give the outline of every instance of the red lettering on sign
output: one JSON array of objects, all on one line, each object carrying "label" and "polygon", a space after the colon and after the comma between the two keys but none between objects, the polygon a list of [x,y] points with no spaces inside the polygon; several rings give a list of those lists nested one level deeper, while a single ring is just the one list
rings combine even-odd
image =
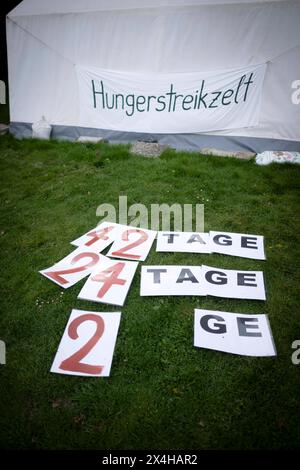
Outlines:
[{"label": "red lettering on sign", "polygon": [[145,242],[148,238],[148,234],[142,230],[138,229],[130,229],[123,232],[122,236],[122,240],[127,241],[129,241],[129,235],[134,233],[138,233],[140,237],[139,238],[139,239],[134,242],[124,246],[117,251],[113,252],[112,255],[118,257],[124,257],[132,259],[139,259],[142,257],[139,255],[126,253],[133,248],[140,245]]},{"label": "red lettering on sign", "polygon": [[77,255],[72,259],[71,264],[75,264],[76,263],[83,258],[91,258],[91,261],[83,265],[76,267],[62,270],[45,272],[46,275],[57,282],[62,285],[66,284],[70,281],[61,276],[79,272],[83,271],[95,265],[99,260],[99,254],[90,252],[85,252]]},{"label": "red lettering on sign", "polygon": [[98,298],[102,298],[108,291],[112,285],[124,285],[127,281],[118,277],[118,276],[124,268],[125,264],[124,262],[119,262],[113,266],[104,270],[101,272],[94,275],[90,280],[101,282],[103,282],[103,285],[99,291],[97,295]]},{"label": "red lettering on sign", "polygon": [[83,314],[74,319],[70,324],[68,330],[68,334],[70,338],[74,340],[78,339],[78,326],[87,321],[91,321],[95,322],[97,327],[95,332],[85,345],[83,346],[76,352],[66,359],[61,362],[59,368],[65,371],[86,373],[89,374],[100,374],[102,371],[104,366],[98,365],[92,365],[80,362],[93,348],[101,338],[104,332],[105,326],[104,321],[102,317],[94,314]]},{"label": "red lettering on sign", "polygon": [[111,226],[109,227],[107,227],[100,230],[96,230],[88,233],[87,236],[92,237],[89,241],[85,243],[85,246],[90,246],[96,242],[101,239],[103,240],[107,240],[110,238],[106,235],[115,227]]}]

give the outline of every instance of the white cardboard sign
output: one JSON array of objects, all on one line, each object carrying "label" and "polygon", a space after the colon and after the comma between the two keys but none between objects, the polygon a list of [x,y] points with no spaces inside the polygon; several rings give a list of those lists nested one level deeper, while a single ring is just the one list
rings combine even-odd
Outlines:
[{"label": "white cardboard sign", "polygon": [[202,253],[211,253],[210,244],[210,238],[208,233],[192,232],[175,232],[159,231],[157,237],[156,252],[179,252]]},{"label": "white cardboard sign", "polygon": [[150,250],[157,233],[156,231],[149,230],[142,228],[133,227],[129,226],[123,226],[124,228],[120,231],[119,236],[114,242],[106,256],[112,257],[126,259],[130,260],[141,261],[145,260]]},{"label": "white cardboard sign", "polygon": [[187,295],[199,296],[208,295],[230,298],[253,299],[265,300],[265,292],[263,274],[261,271],[245,271],[227,270],[206,266],[172,266],[160,265],[152,266],[142,266],[141,273],[141,277],[140,296],[172,295],[174,296]]},{"label": "white cardboard sign", "polygon": [[71,244],[77,246],[84,246],[87,248],[91,248],[95,251],[101,252],[115,240],[118,236],[120,229],[122,225],[111,222],[105,221],[93,229],[87,232],[78,238],[72,241]]},{"label": "white cardboard sign", "polygon": [[96,252],[92,248],[78,247],[78,248],[54,265],[46,269],[40,271],[41,274],[65,289],[72,286],[91,273],[94,268],[100,263],[105,262],[105,257],[102,255]]},{"label": "white cardboard sign", "polygon": [[179,296],[187,295],[190,296],[201,296],[206,295],[205,287],[203,281],[202,270],[201,266],[170,266],[162,265],[152,266],[142,266],[141,271],[141,275],[140,296],[166,296],[168,295]]},{"label": "white cardboard sign", "polygon": [[221,268],[210,267],[203,265],[202,268],[202,273],[204,278],[206,294],[213,296],[229,298],[249,299],[266,300],[264,281],[263,272],[259,271],[226,270]]},{"label": "white cardboard sign", "polygon": [[110,304],[122,306],[123,305],[138,265],[138,262],[110,259],[105,257],[105,262],[99,264],[95,270],[94,269],[77,297],[81,299]]},{"label": "white cardboard sign", "polygon": [[210,231],[209,233],[211,242],[211,248],[212,252],[241,257],[254,259],[265,260],[264,241],[264,237],[259,235],[241,234],[237,233],[225,232]]},{"label": "white cardboard sign", "polygon": [[250,314],[231,313],[227,312],[195,309],[194,322],[194,346],[204,348],[216,350],[235,354],[253,356],[276,356],[276,350],[267,315],[263,314],[256,315]]},{"label": "white cardboard sign", "polygon": [[73,309],[67,324],[51,368],[51,372],[70,375],[85,376],[109,376],[121,316],[121,312],[96,312],[84,311]]}]

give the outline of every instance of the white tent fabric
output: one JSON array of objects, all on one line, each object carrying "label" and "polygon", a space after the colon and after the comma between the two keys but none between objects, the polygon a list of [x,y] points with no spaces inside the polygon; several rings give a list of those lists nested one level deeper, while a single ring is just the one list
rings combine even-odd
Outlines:
[{"label": "white tent fabric", "polygon": [[[267,63],[267,68],[263,89],[259,125],[254,127],[233,129],[209,133],[208,136],[222,136],[231,138],[263,138],[266,146],[269,139],[283,140],[286,145],[294,141],[294,150],[300,149],[300,105],[292,102],[292,82],[300,78],[300,2],[293,0],[210,0],[24,0],[7,17],[7,33],[9,76],[10,112],[12,124],[30,124],[40,119],[43,114],[57,130],[61,126],[77,129],[79,125],[79,111],[78,88],[75,65],[97,67],[103,69],[140,73],[164,73],[217,71]],[[22,126],[13,126],[22,136]]]}]

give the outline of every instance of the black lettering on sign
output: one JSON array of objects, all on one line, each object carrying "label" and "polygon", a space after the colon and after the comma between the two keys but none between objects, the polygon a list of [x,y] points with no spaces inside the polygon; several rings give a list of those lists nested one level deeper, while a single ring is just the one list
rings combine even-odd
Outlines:
[{"label": "black lettering on sign", "polygon": [[193,283],[198,283],[198,281],[193,274],[190,269],[186,268],[183,268],[181,271],[177,280],[176,283],[182,283],[185,281],[190,281]]},{"label": "black lettering on sign", "polygon": [[195,234],[191,235],[191,236],[187,242],[188,243],[198,242],[202,244],[205,244],[204,240],[202,238],[199,234]]},{"label": "black lettering on sign", "polygon": [[242,236],[241,239],[241,247],[243,248],[247,248],[258,249],[257,242],[257,238],[255,237]]},{"label": "black lettering on sign", "polygon": [[179,234],[171,233],[169,234],[165,233],[167,234],[163,234],[163,236],[167,236],[168,238],[167,243],[172,244],[170,243],[174,243],[174,237],[179,236]]},{"label": "black lettering on sign", "polygon": [[232,244],[232,240],[230,236],[226,235],[219,234],[214,236],[213,241],[217,244],[223,246],[231,246]]},{"label": "black lettering on sign", "polygon": [[240,286],[244,286],[257,287],[257,284],[255,283],[256,279],[256,273],[244,273],[240,272],[238,273],[237,274],[237,285]]},{"label": "black lettering on sign", "polygon": [[153,282],[156,284],[161,282],[161,276],[160,278],[161,273],[166,273],[167,271],[167,269],[154,268],[150,269],[151,268],[147,269],[147,272],[152,273],[153,273]]},{"label": "black lettering on sign", "polygon": [[254,337],[260,337],[263,335],[259,332],[249,332],[248,329],[259,329],[259,325],[247,325],[247,323],[258,323],[258,318],[248,317],[237,317],[237,323],[239,334],[239,336]]},{"label": "black lettering on sign", "polygon": [[210,333],[219,334],[227,333],[226,332],[226,325],[221,323],[218,323],[214,322],[213,324],[214,328],[211,328],[208,324],[210,320],[215,320],[218,322],[225,322],[224,318],[218,315],[205,315],[201,318],[200,323],[201,327],[206,331]]},{"label": "black lettering on sign", "polygon": [[[212,284],[222,285],[227,284],[227,279],[226,274],[220,271],[208,271],[205,273],[205,277],[208,282]],[[215,278],[212,277],[215,276]]]}]

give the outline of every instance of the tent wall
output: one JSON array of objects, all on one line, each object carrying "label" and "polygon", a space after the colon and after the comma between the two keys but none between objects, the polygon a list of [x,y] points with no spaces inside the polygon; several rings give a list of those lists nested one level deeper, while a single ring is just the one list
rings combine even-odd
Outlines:
[{"label": "tent wall", "polygon": [[[229,151],[237,151],[244,150],[257,153],[263,152],[265,150],[273,150],[300,151],[300,142],[296,141],[267,138],[261,138],[240,136],[207,134],[149,134],[126,132],[89,128],[83,128],[79,126],[72,126],[54,125],[52,131],[52,137],[61,140],[76,140],[81,136],[85,136],[100,137],[108,140],[113,143],[127,143],[134,142],[138,140],[146,140],[150,138],[162,144],[166,144],[178,150],[198,151],[202,148],[206,147]],[[18,138],[31,138],[32,134],[31,123],[13,122],[10,126],[10,130],[13,135]]]},{"label": "tent wall", "polygon": [[[292,82],[300,77],[300,1],[219,2],[191,1],[136,1],[112,2],[91,0],[85,1],[40,1],[28,0],[21,3],[9,16],[7,22],[10,104],[12,131],[22,136],[21,123],[30,124],[40,119],[43,114],[54,127],[54,135],[60,135],[59,129],[69,127],[68,135],[73,138],[78,132],[111,135],[109,131],[79,129],[78,88],[74,64],[78,64],[116,70],[139,72],[180,72],[220,70],[268,62],[264,86],[259,126],[220,132],[213,132],[208,135],[212,142],[219,136],[228,137],[227,141],[232,142],[232,137],[248,138],[251,146],[255,140],[265,146],[270,138],[270,145],[282,140],[293,142],[292,147],[300,145],[300,106],[292,103]],[[189,138],[197,143],[200,136],[194,135]],[[168,138],[180,142],[180,136]],[[186,142],[186,134],[182,134],[182,143]],[[158,136],[165,140],[168,136]],[[126,140],[134,136],[127,136]]]}]

